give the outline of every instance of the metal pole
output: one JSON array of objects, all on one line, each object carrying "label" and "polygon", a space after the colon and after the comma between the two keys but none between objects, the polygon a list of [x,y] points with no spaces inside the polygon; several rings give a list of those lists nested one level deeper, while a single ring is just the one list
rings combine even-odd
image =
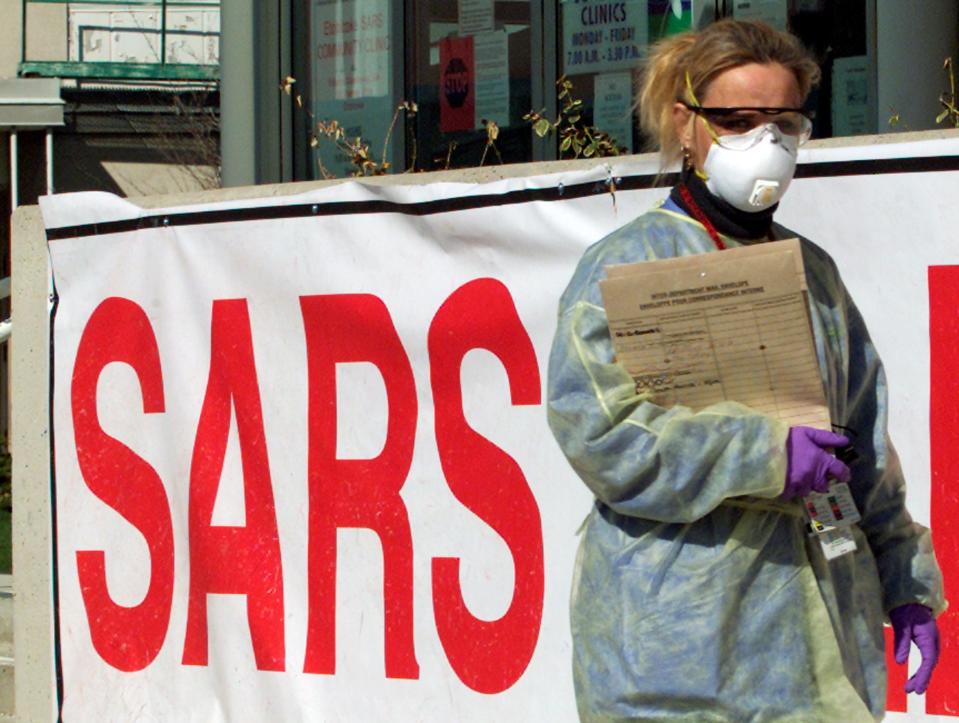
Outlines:
[{"label": "metal pole", "polygon": [[53,140],[53,134],[52,129],[47,128],[45,136],[45,149],[46,171],[46,189],[47,195],[52,195],[54,191]]},{"label": "metal pole", "polygon": [[[544,99],[547,87],[552,92],[555,87],[552,80],[546,78],[546,53],[555,52],[556,41],[555,33],[545,32],[545,11],[539,12],[532,3],[530,7],[531,67],[531,103],[533,108],[545,108]],[[529,136],[532,140],[532,160],[541,161],[548,157],[550,140],[555,147],[555,140],[549,137],[540,139],[529,127]],[[549,37],[549,43],[544,39]]]},{"label": "metal pole", "polygon": [[162,0],[161,5],[161,56],[160,61],[161,65],[166,63],[166,37],[167,15],[167,0]]},{"label": "metal pole", "polygon": [[19,204],[18,191],[18,144],[17,131],[14,130],[10,132],[9,148],[10,152],[10,176],[11,212],[17,208]]},{"label": "metal pole", "polygon": [[[222,42],[220,60],[221,126],[220,139],[222,158],[222,182],[224,187],[251,185],[265,180],[257,172],[257,157],[261,155],[257,140],[263,136],[257,135],[255,83],[257,68],[256,57],[262,57],[257,48],[266,42],[267,29],[256,27],[256,0],[230,0],[221,4],[221,38],[229,38],[230,42]],[[262,88],[275,89],[277,80],[274,75]]]},{"label": "metal pole", "polygon": [[21,45],[21,62],[26,62],[26,42],[27,20],[27,0],[22,0],[21,7],[21,39],[20,37]]}]

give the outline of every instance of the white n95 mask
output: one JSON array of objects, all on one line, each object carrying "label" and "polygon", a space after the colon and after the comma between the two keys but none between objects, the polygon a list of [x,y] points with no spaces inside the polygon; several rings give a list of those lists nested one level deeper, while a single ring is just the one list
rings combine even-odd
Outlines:
[{"label": "white n95 mask", "polygon": [[791,136],[783,135],[776,125],[769,123],[755,128],[743,134],[721,136],[722,145],[713,141],[708,151],[704,166],[707,177],[705,183],[710,192],[740,210],[747,212],[759,212],[777,203],[782,198],[794,175],[798,151],[798,138]]}]

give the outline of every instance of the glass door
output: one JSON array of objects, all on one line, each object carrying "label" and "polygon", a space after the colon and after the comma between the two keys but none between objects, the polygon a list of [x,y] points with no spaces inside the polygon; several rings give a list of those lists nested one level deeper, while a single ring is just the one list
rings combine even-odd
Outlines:
[{"label": "glass door", "polygon": [[542,0],[407,0],[407,94],[416,100],[418,111],[411,121],[415,143],[407,142],[407,165],[421,171],[529,161],[533,158],[532,133],[523,116],[534,107],[534,65],[541,64],[541,44],[533,33],[541,12]]}]

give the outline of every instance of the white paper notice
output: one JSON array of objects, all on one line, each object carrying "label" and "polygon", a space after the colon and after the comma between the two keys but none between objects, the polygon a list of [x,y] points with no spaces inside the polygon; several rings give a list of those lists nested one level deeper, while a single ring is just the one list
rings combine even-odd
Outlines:
[{"label": "white paper notice", "polygon": [[594,126],[612,136],[619,147],[625,147],[629,153],[633,152],[632,135],[632,76],[629,71],[596,75],[594,82]]},{"label": "white paper notice", "polygon": [[765,22],[773,27],[784,31],[788,29],[788,5],[787,0],[735,0],[733,7],[733,16],[739,20],[759,20]]},{"label": "white paper notice", "polygon": [[846,136],[872,133],[876,130],[870,119],[868,90],[869,86],[868,78],[869,68],[867,56],[854,56],[834,59],[832,77],[832,128],[834,136]]},{"label": "white paper notice", "polygon": [[[316,0],[313,4],[313,113],[318,120],[336,119],[352,137],[359,136],[369,143],[382,143],[387,132],[394,108],[391,92],[390,31],[390,3],[386,0]],[[354,169],[349,158],[338,151],[332,141],[324,139],[314,151],[315,157],[330,174],[347,177]]]},{"label": "white paper notice", "polygon": [[390,3],[386,0],[316,0],[314,7],[313,52],[314,96],[315,100],[350,100],[356,98],[388,97],[390,86]]},{"label": "white paper notice", "polygon": [[458,7],[458,35],[463,36],[494,31],[494,0],[459,0]]},{"label": "white paper notice", "polygon": [[483,33],[474,36],[475,108],[475,126],[481,128],[483,119],[494,121],[501,127],[509,126],[509,77],[508,36],[505,30]]}]

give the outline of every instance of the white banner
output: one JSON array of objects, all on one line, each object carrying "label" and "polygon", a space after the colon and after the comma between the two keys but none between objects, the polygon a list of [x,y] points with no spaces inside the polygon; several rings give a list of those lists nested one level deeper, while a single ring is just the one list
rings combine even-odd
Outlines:
[{"label": "white banner", "polygon": [[[58,303],[55,316],[53,417],[57,534],[58,627],[64,720],[576,721],[567,604],[579,527],[592,500],[553,442],[545,420],[546,368],[558,299],[585,247],[664,198],[666,189],[625,190],[658,169],[633,163],[590,171],[489,183],[378,187],[349,183],[303,195],[148,211],[104,193],[44,198]],[[928,171],[920,160],[896,175],[842,164],[860,157],[959,156],[958,141],[807,154],[829,172],[859,174],[796,180],[778,218],[832,252],[873,333],[891,378],[893,430],[910,480],[909,503],[915,517],[927,524],[934,505],[959,519],[955,498],[937,497],[929,471],[929,266],[957,264],[957,172]],[[952,686],[958,661],[944,658],[938,688],[908,702],[913,721],[959,708]],[[947,614],[941,620],[945,645],[959,646],[959,631]],[[941,528],[935,540],[954,547],[959,528]],[[616,178],[615,202],[605,182]]]}]

